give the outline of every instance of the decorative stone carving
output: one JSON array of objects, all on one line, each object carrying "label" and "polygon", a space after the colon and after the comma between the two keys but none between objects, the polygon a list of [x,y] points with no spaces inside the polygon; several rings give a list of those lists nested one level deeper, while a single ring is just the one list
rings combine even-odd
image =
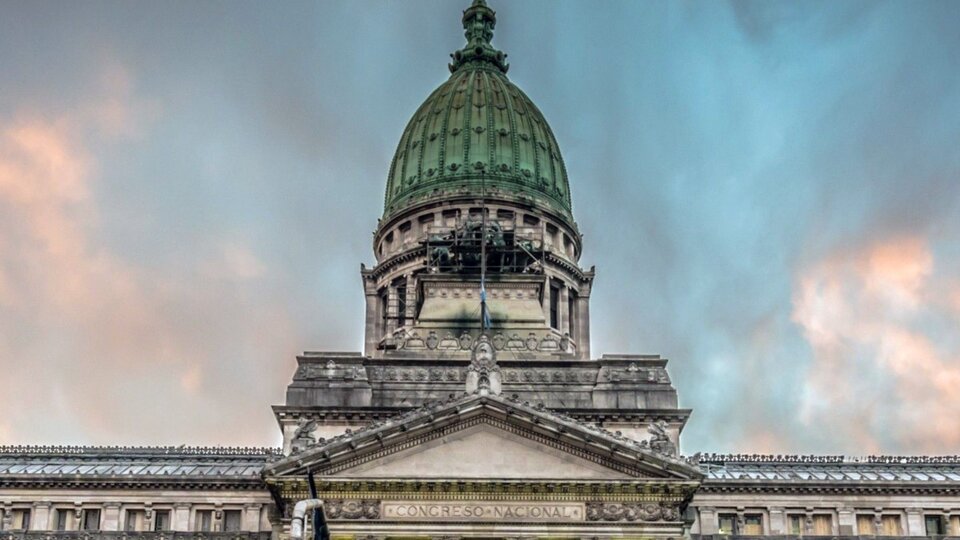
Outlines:
[{"label": "decorative stone carving", "polygon": [[661,421],[649,424],[648,431],[651,435],[649,442],[649,446],[652,451],[662,454],[672,456],[677,456],[677,447],[671,440],[666,430],[667,428],[666,421]]},{"label": "decorative stone carving", "polygon": [[587,521],[642,521],[646,522],[665,521],[677,521],[681,518],[678,506],[664,502],[658,503],[622,503],[600,502],[587,502],[586,507],[586,513]]},{"label": "decorative stone carving", "polygon": [[380,519],[380,513],[381,501],[377,500],[329,500],[325,502],[324,509],[327,517],[331,519]]},{"label": "decorative stone carving", "polygon": [[472,353],[471,363],[467,370],[466,383],[466,392],[471,393],[478,392],[482,394],[488,393],[496,395],[501,394],[502,384],[501,373],[495,359],[495,350],[486,335],[482,334],[478,339]]},{"label": "decorative stone carving", "polygon": [[317,427],[318,421],[311,419],[301,418],[294,433],[291,445],[291,449],[293,453],[297,453],[314,446],[316,442],[313,434]]}]

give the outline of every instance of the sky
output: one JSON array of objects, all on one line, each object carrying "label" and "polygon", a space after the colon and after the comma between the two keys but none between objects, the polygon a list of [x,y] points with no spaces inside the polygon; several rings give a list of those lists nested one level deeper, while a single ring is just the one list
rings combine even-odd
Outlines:
[{"label": "sky", "polygon": [[[615,1],[489,0],[499,19],[493,44],[509,54],[510,78],[532,98],[552,125],[568,168],[577,222],[585,237],[581,266],[597,268],[591,311],[593,353],[655,353],[665,356],[683,407],[694,409],[682,437],[683,452],[956,454],[960,446],[960,2]],[[124,444],[277,445],[281,438],[269,405],[282,403],[300,350],[361,351],[364,307],[358,266],[373,263],[371,234],[381,213],[387,169],[403,128],[423,99],[447,77],[448,54],[464,44],[459,17],[468,0],[264,2],[7,1],[0,13],[0,444]]]}]

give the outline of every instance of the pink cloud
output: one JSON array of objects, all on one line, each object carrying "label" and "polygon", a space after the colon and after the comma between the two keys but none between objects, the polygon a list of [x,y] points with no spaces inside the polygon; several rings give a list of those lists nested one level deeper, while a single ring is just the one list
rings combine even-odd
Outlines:
[{"label": "pink cloud", "polygon": [[149,134],[150,115],[159,110],[137,96],[130,72],[117,66],[108,66],[103,93],[61,118],[51,120],[44,115],[23,113],[14,120],[0,120],[0,373],[0,443],[42,442],[123,444],[140,443],[271,444],[276,437],[269,408],[291,371],[282,362],[292,362],[293,325],[284,308],[265,296],[255,284],[271,270],[241,238],[223,239],[207,254],[191,254],[196,267],[168,269],[148,267],[110,251],[97,226],[101,209],[95,195],[101,160],[88,141],[106,137],[116,144]]},{"label": "pink cloud", "polygon": [[940,336],[930,321],[950,318],[940,299],[951,294],[938,278],[933,253],[922,237],[903,237],[884,240],[857,252],[838,254],[801,271],[793,299],[793,320],[800,325],[815,354],[807,377],[801,419],[811,429],[832,430],[849,438],[865,452],[874,452],[892,445],[905,451],[950,451],[960,444],[960,424],[950,420],[960,412],[960,354],[951,340]]}]

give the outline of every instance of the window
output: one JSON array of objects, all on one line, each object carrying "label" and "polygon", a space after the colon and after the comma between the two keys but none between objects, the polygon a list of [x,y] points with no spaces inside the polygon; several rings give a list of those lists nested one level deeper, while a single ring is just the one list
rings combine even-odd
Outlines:
[{"label": "window", "polygon": [[872,536],[876,534],[874,523],[874,514],[857,514],[857,535],[865,535]]},{"label": "window", "polygon": [[223,513],[224,525],[223,530],[226,532],[236,532],[241,530],[241,510],[225,510]]},{"label": "window", "polygon": [[169,531],[171,528],[170,511],[166,510],[159,510],[155,511],[154,524],[154,531],[160,532],[161,531]]},{"label": "window", "polygon": [[196,512],[195,525],[195,531],[208,532],[212,530],[212,510],[199,510]]},{"label": "window", "polygon": [[926,535],[930,536],[933,535],[942,535],[946,534],[944,521],[942,517],[938,515],[926,515],[924,518],[925,523]]},{"label": "window", "polygon": [[550,324],[551,328],[559,329],[559,304],[560,290],[559,286],[555,284],[550,284],[550,291],[549,304]]},{"label": "window", "polygon": [[762,518],[761,514],[748,514],[744,516],[744,527],[740,534],[751,535],[763,535]]},{"label": "window", "polygon": [[55,530],[62,531],[71,530],[73,525],[72,510],[68,509],[57,509],[55,516]]},{"label": "window", "polygon": [[407,299],[407,289],[405,281],[401,281],[396,285],[397,303],[397,326],[400,327],[405,325],[406,321]]},{"label": "window", "polygon": [[12,520],[11,524],[12,530],[29,530],[30,526],[30,510],[26,509],[14,509],[12,512]]},{"label": "window", "polygon": [[833,535],[832,516],[828,514],[814,514],[812,522],[813,535],[824,536]]},{"label": "window", "polygon": [[124,527],[126,531],[134,532],[137,531],[142,531],[144,528],[145,512],[142,510],[126,510],[125,524]]},{"label": "window", "polygon": [[719,528],[718,533],[722,535],[731,535],[736,534],[735,528],[736,524],[736,514],[720,514],[718,517]]},{"label": "window", "polygon": [[804,531],[805,515],[794,514],[789,516],[789,533],[793,535],[803,535]]},{"label": "window", "polygon": [[82,518],[82,530],[89,531],[95,531],[100,529],[100,509],[87,509],[83,511]]},{"label": "window", "polygon": [[575,326],[574,322],[576,319],[576,292],[571,289],[568,292],[568,332],[571,337],[575,336]]},{"label": "window", "polygon": [[381,328],[383,333],[386,334],[388,327],[388,308],[389,304],[388,291],[385,287],[379,294],[379,298],[381,321]]},{"label": "window", "polygon": [[899,515],[888,514],[881,516],[881,527],[880,534],[884,536],[900,536],[902,533]]}]

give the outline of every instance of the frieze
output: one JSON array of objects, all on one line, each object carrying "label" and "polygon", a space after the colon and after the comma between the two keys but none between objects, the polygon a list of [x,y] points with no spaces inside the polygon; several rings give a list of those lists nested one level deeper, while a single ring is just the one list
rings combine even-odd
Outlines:
[{"label": "frieze", "polygon": [[464,378],[464,368],[456,367],[436,367],[399,368],[389,367],[373,367],[369,369],[369,377],[372,382],[392,382],[396,381],[409,382],[421,382],[425,381],[438,382],[462,382]]},{"label": "frieze", "polygon": [[[392,336],[398,349],[413,351],[437,350],[442,351],[467,351],[471,350],[475,340],[474,336],[467,332],[463,332],[456,336],[453,332],[439,333],[433,330],[428,331],[426,337],[416,330],[409,332],[403,329],[398,329]],[[534,332],[530,332],[524,337],[517,333],[506,334],[498,332],[489,338],[494,349],[499,351],[552,353],[559,352],[573,352],[576,348],[574,343],[567,334],[558,337],[550,333],[540,336]],[[662,382],[667,373],[663,370],[654,375],[653,382]],[[312,372],[304,372],[305,376],[309,377]],[[298,378],[302,373],[298,371]]]},{"label": "frieze", "polygon": [[334,520],[341,519],[355,520],[360,519],[365,519],[372,520],[381,518],[381,502],[378,500],[325,500],[324,507],[325,513],[327,517]]},{"label": "frieze", "polygon": [[680,521],[680,511],[677,505],[663,502],[657,503],[625,503],[603,502],[587,502],[586,507],[586,520],[591,521],[610,521],[614,522],[623,521],[633,522],[638,521],[648,522],[665,521]]},{"label": "frieze", "polygon": [[383,519],[401,521],[487,521],[528,522],[579,522],[585,520],[586,511],[584,503],[574,502],[567,502],[455,501],[384,501],[383,506]]},{"label": "frieze", "polygon": [[345,380],[359,380],[363,381],[367,380],[367,371],[361,364],[338,364],[332,359],[323,364],[311,363],[304,363],[299,366],[294,376],[294,380],[336,379]]},{"label": "frieze", "polygon": [[665,368],[661,367],[642,367],[635,363],[631,363],[628,367],[604,367],[600,369],[598,377],[598,382],[605,383],[630,382],[654,384],[669,384],[670,380]]}]

